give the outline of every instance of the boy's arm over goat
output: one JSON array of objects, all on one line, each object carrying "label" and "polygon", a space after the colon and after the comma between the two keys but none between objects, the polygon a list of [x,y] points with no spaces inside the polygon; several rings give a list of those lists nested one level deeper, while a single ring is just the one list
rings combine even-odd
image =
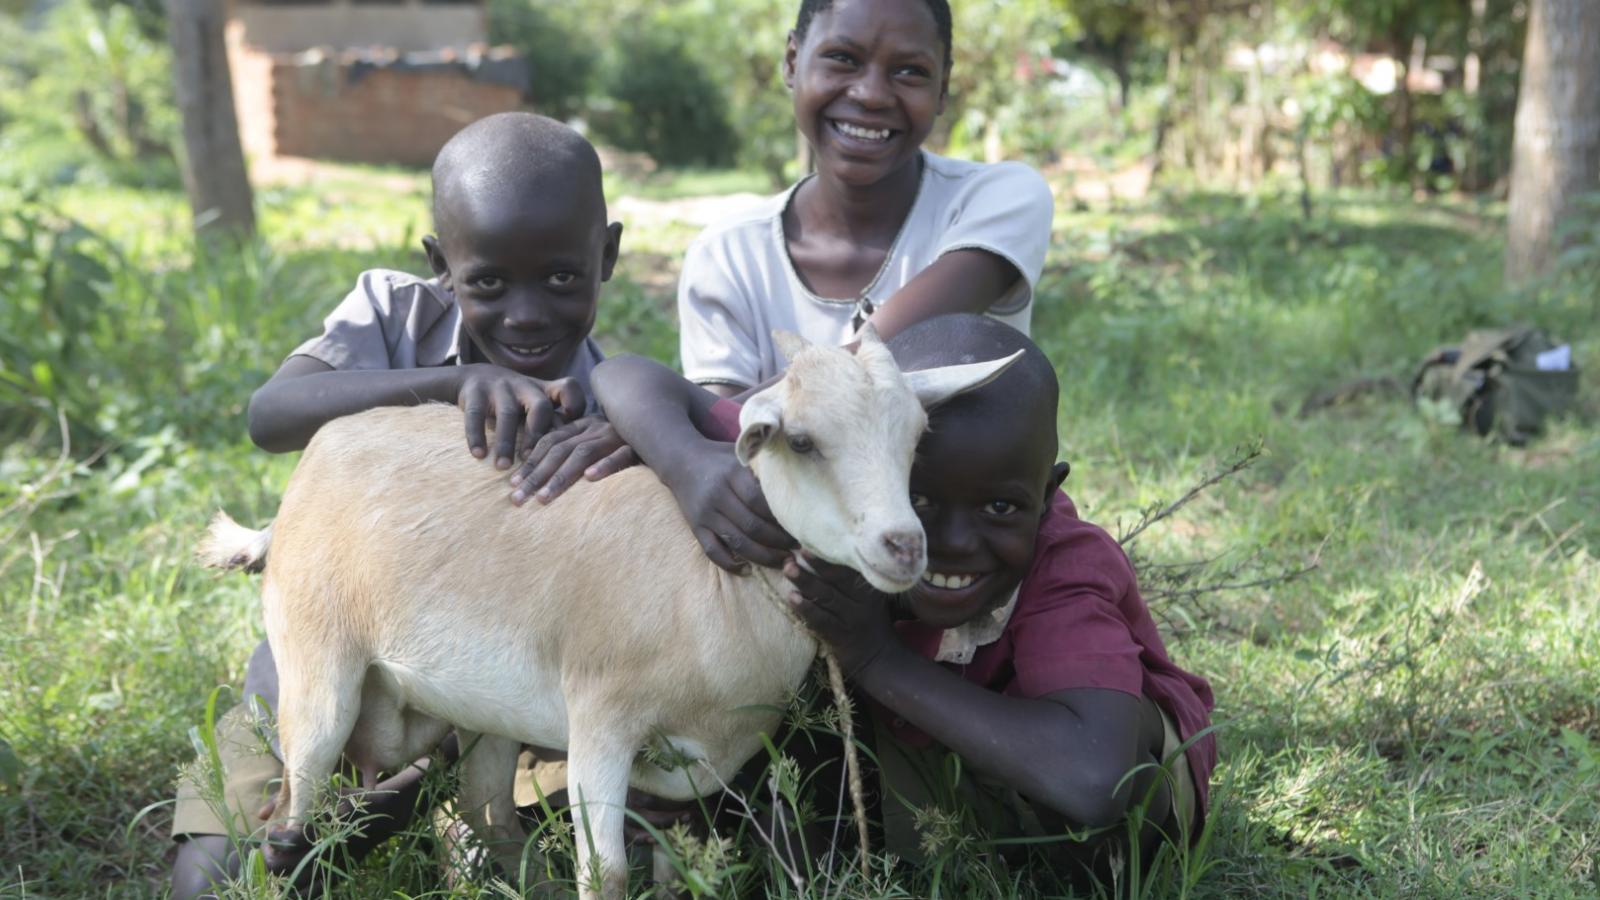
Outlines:
[{"label": "boy's arm over goat", "polygon": [[411,406],[433,401],[457,404],[465,413],[467,447],[476,458],[488,456],[487,422],[496,421],[494,459],[502,469],[510,466],[520,433],[527,447],[552,427],[557,409],[569,417],[581,415],[587,403],[582,387],[570,378],[545,382],[490,364],[383,370],[340,370],[310,356],[291,356],[251,398],[247,412],[251,440],[268,452],[303,450],[317,430],[333,419],[384,406]]}]

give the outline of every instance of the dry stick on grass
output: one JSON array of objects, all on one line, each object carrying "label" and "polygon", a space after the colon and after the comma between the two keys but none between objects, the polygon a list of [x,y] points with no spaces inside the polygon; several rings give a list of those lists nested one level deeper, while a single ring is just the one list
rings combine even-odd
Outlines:
[{"label": "dry stick on grass", "polygon": [[1145,587],[1143,593],[1149,606],[1169,630],[1178,630],[1184,623],[1170,610],[1179,600],[1196,609],[1204,619],[1215,622],[1222,618],[1204,603],[1202,598],[1223,592],[1261,588],[1290,583],[1319,568],[1321,551],[1320,545],[1307,564],[1252,578],[1240,578],[1259,559],[1259,553],[1252,553],[1217,574],[1215,582],[1207,583],[1198,581],[1200,574],[1222,559],[1222,555],[1205,559],[1175,563],[1154,564],[1130,547],[1151,526],[1170,517],[1204,492],[1254,464],[1263,454],[1260,440],[1238,450],[1232,462],[1208,476],[1175,501],[1164,505],[1158,502],[1146,508],[1137,523],[1119,539]]},{"label": "dry stick on grass", "polygon": [[1169,517],[1206,490],[1254,464],[1263,455],[1262,442],[1258,440],[1245,449],[1239,457],[1225,468],[1213,473],[1177,500],[1163,507],[1158,504],[1153,505],[1145,510],[1133,528],[1118,538],[1119,543],[1126,547],[1130,545],[1149,527]]},{"label": "dry stick on grass", "polygon": [[[65,413],[57,409],[57,417],[61,440],[61,448],[56,459],[40,479],[32,485],[23,485],[17,498],[0,511],[0,523],[15,516],[15,523],[0,532],[0,546],[14,546],[18,536],[33,513],[48,501],[70,496],[71,491],[54,491],[49,488],[75,470],[91,466],[110,450],[109,446],[100,448],[80,463],[75,463],[71,456],[70,428]],[[0,562],[0,578],[4,575],[17,560],[32,555],[27,548],[18,548]],[[73,531],[46,543],[45,554],[56,544],[76,537],[79,532]]]}]

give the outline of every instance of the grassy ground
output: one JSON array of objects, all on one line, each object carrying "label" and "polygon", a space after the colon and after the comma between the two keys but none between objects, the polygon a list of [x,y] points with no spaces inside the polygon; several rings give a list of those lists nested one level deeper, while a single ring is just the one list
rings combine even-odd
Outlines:
[{"label": "grassy ground", "polygon": [[[1564,897],[1600,894],[1600,610],[1600,432],[1592,377],[1579,415],[1525,450],[1470,440],[1381,389],[1302,415],[1307,396],[1360,377],[1405,379],[1423,353],[1475,326],[1530,319],[1568,337],[1595,370],[1596,283],[1573,276],[1515,296],[1498,290],[1500,221],[1476,206],[1344,196],[1324,200],[1309,223],[1276,199],[1189,194],[1108,213],[1063,212],[1035,317],[1035,335],[1057,364],[1063,385],[1061,428],[1071,491],[1086,515],[1117,532],[1259,442],[1263,458],[1140,536],[1135,545],[1178,662],[1209,677],[1217,692],[1222,762],[1215,776],[1215,815],[1203,848],[1152,884],[1117,889],[1157,897]],[[0,441],[0,711],[0,896],[161,896],[168,856],[166,799],[213,687],[235,684],[260,629],[252,582],[203,574],[189,558],[209,512],[223,506],[245,521],[269,517],[294,460],[259,453],[244,439],[243,401],[365,266],[418,266],[426,196],[415,178],[368,191],[359,175],[348,185],[263,192],[263,245],[240,253],[198,253],[185,241],[181,198],[165,193],[69,189],[0,204],[17,212],[0,224]],[[607,292],[598,329],[607,346],[673,359],[670,265],[694,229],[631,226],[625,246],[637,248]],[[402,849],[380,858],[348,894],[363,897],[427,893],[430,868]],[[939,889],[948,897],[1052,893],[967,867]],[[748,190],[746,178],[700,176],[612,186],[659,202],[706,185]],[[1247,584],[1315,566],[1294,581],[1196,594],[1162,564],[1205,559],[1201,582]],[[928,872],[896,879],[904,896],[933,893]],[[71,449],[61,447],[58,411],[66,415]]]}]

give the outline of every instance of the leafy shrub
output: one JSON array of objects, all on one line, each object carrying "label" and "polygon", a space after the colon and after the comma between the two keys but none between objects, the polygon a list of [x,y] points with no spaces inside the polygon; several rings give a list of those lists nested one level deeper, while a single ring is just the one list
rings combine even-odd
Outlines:
[{"label": "leafy shrub", "polygon": [[54,439],[58,414],[70,422],[74,447],[82,451],[171,428],[190,441],[230,440],[239,434],[245,401],[268,374],[257,361],[277,359],[290,342],[283,336],[302,332],[300,305],[273,301],[282,296],[315,296],[311,285],[322,273],[314,267],[291,267],[265,244],[194,246],[192,258],[155,266],[34,197],[0,192],[0,276],[0,423],[0,443],[21,439]]},{"label": "leafy shrub", "polygon": [[66,182],[85,176],[150,186],[178,184],[178,172],[172,150],[178,134],[179,120],[172,96],[170,53],[164,41],[152,37],[134,9],[117,3],[100,12],[86,0],[71,0],[54,9],[39,32],[30,34],[12,23],[8,31],[23,31],[25,39],[19,44],[8,41],[0,53],[0,66],[19,87],[0,93],[0,121],[7,123],[0,144],[0,171]]},{"label": "leafy shrub", "polygon": [[665,166],[725,166],[733,162],[738,140],[729,120],[726,99],[719,87],[675,34],[645,25],[642,30],[622,35],[603,76],[602,86],[612,106],[597,113],[593,124],[598,137],[625,150],[646,152]]},{"label": "leafy shrub", "polygon": [[538,112],[563,120],[573,118],[582,112],[594,86],[599,50],[592,36],[576,25],[576,17],[582,8],[570,3],[533,0],[490,0],[488,7],[488,35],[491,43],[512,45],[528,60],[532,74],[529,96]]}]

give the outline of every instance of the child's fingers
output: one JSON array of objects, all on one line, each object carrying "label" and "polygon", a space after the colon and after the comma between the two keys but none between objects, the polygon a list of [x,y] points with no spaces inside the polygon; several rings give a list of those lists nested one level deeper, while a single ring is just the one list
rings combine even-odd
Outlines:
[{"label": "child's fingers", "polygon": [[537,494],[540,500],[546,502],[558,495],[564,488],[559,488],[552,494],[546,494],[546,490],[552,486],[552,476],[569,455],[572,449],[572,441],[563,441],[552,446],[541,456],[527,460],[513,480],[515,487],[511,497],[513,503],[519,505]]},{"label": "child's fingers", "polygon": [[523,421],[523,407],[519,399],[509,386],[502,386],[496,393],[495,450],[494,461],[498,468],[509,468],[513,461],[519,428]]},{"label": "child's fingers", "polygon": [[711,529],[702,527],[693,529],[695,536],[706,555],[715,565],[732,574],[744,574],[748,569],[748,564],[733,554],[724,544],[721,537]]},{"label": "child's fingers", "polygon": [[[596,457],[600,456],[605,447],[604,441],[591,437],[582,439],[565,441],[551,452],[530,481],[536,486],[536,497],[542,503],[548,503],[556,499],[578,480]],[[552,461],[558,454],[562,457],[560,461],[548,475],[544,474],[552,465]]]},{"label": "child's fingers", "polygon": [[622,470],[639,464],[640,460],[633,448],[627,445],[623,445],[584,471],[584,477],[591,481],[599,481]]},{"label": "child's fingers", "polygon": [[760,509],[750,503],[736,490],[728,495],[719,506],[724,510],[724,514],[735,524],[739,532],[763,547],[771,550],[778,557],[772,562],[760,561],[763,566],[778,567],[788,552],[797,546],[796,541],[767,515],[761,514],[765,507],[764,501],[760,501]]},{"label": "child's fingers", "polygon": [[758,482],[749,469],[741,466],[729,479],[729,484],[734,492],[749,510],[762,522],[770,524],[776,533],[767,536],[778,538],[774,541],[762,540],[771,546],[793,548],[798,545],[788,534],[778,527]]},{"label": "child's fingers", "polygon": [[588,398],[583,386],[574,378],[560,378],[544,384],[544,393],[549,402],[559,408],[562,414],[570,419],[581,417],[587,409]]},{"label": "child's fingers", "polygon": [[582,427],[575,425],[559,426],[544,435],[533,446],[520,467],[510,480],[516,490],[513,495],[514,501],[518,502],[532,495],[547,483],[552,475],[564,462],[584,435]]},{"label": "child's fingers", "polygon": [[521,404],[527,413],[524,423],[525,446],[532,447],[549,432],[555,424],[556,411],[547,397],[536,391],[530,391],[521,398]]},{"label": "child's fingers", "polygon": [[487,444],[485,432],[488,409],[488,399],[480,392],[474,391],[467,397],[462,405],[467,443],[471,454],[478,459],[483,459],[487,454]]}]

